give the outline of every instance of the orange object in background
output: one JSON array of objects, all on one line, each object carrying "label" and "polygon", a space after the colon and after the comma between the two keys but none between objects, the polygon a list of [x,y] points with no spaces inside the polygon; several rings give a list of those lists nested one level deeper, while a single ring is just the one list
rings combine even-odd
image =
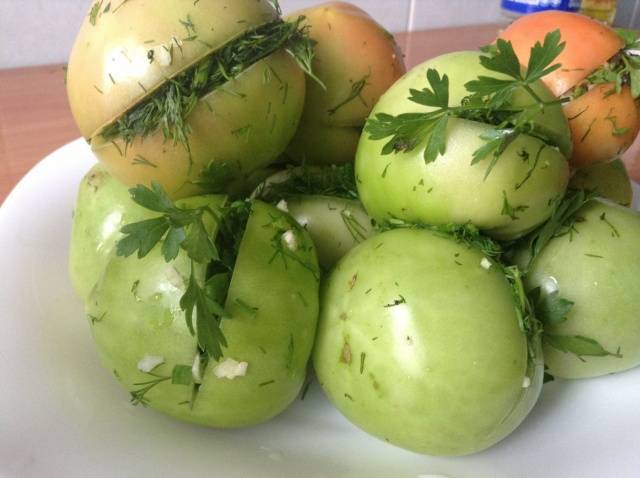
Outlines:
[{"label": "orange object in background", "polygon": [[565,114],[570,121],[574,150],[571,159],[572,166],[576,167],[610,160],[627,149],[632,143],[640,126],[640,120],[635,102],[626,86],[618,94],[611,84],[588,84],[588,77],[618,54],[624,46],[624,42],[613,29],[597,21],[580,14],[555,11],[546,11],[525,16],[515,21],[500,34],[500,38],[510,41],[522,64],[527,64],[531,47],[537,42],[542,42],[547,33],[559,29],[566,46],[556,61],[563,66],[541,79],[557,97],[572,96],[572,89],[576,87],[586,87],[588,91],[565,104]]},{"label": "orange object in background", "polygon": [[624,45],[622,39],[610,28],[597,21],[580,14],[555,11],[546,11],[524,16],[515,21],[502,32],[499,37],[512,43],[515,52],[522,64],[526,65],[529,59],[531,47],[537,42],[542,42],[547,33],[559,29],[562,39],[565,43],[565,48],[555,60],[563,66],[541,79],[549,88],[555,96],[561,96],[576,85],[617,53]]}]

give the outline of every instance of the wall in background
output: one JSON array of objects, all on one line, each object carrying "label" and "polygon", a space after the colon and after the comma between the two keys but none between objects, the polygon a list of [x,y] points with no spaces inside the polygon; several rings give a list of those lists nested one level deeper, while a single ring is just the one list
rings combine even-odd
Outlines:
[{"label": "wall in background", "polygon": [[[0,68],[6,68],[55,63],[65,63],[76,33],[93,0],[0,0]],[[411,31],[472,24],[505,22],[505,18],[500,15],[499,0],[349,0],[367,11],[391,32]],[[640,25],[640,0],[620,0],[617,21],[621,26]],[[324,0],[279,0],[284,11],[289,12],[317,4]]]}]

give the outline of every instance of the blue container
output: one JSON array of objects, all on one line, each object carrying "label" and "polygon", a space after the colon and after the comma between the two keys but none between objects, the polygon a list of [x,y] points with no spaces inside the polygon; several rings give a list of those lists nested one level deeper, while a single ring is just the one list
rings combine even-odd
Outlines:
[{"label": "blue container", "polygon": [[548,10],[559,10],[571,12],[576,12],[580,10],[581,0],[501,0],[501,7],[504,14],[511,17],[517,17],[525,14]]}]

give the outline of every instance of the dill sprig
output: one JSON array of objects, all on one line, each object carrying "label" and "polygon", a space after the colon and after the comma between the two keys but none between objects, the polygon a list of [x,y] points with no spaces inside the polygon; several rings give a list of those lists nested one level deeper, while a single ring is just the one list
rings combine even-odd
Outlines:
[{"label": "dill sprig", "polygon": [[137,137],[144,137],[160,129],[166,139],[183,145],[189,150],[188,136],[192,132],[186,119],[196,105],[199,99],[237,76],[255,63],[282,48],[291,54],[306,73],[312,74],[311,66],[314,42],[308,36],[307,27],[300,26],[305,17],[300,17],[296,21],[288,22],[277,20],[247,32],[176,76],[167,80],[160,88],[127,111],[114,122],[103,129],[100,135],[108,142],[121,137],[128,145]]},{"label": "dill sprig", "polygon": [[146,394],[155,387],[164,382],[171,380],[171,384],[176,385],[192,385],[193,381],[192,372],[192,367],[188,365],[177,364],[173,367],[171,375],[167,376],[158,374],[152,371],[146,372],[147,375],[153,377],[146,381],[134,383],[133,386],[139,387],[130,392],[130,401],[134,406],[140,404],[146,407],[150,401],[146,398]]},{"label": "dill sprig", "polygon": [[[374,140],[390,138],[382,147],[382,155],[410,151],[427,139],[424,158],[427,164],[446,152],[446,130],[450,118],[463,118],[496,126],[480,136],[486,143],[473,153],[472,165],[488,157],[492,157],[485,174],[485,179],[505,149],[521,134],[534,135],[550,145],[552,140],[536,129],[532,119],[546,107],[564,100],[543,101],[530,85],[562,65],[553,62],[566,45],[561,41],[559,29],[547,34],[542,45],[538,42],[532,47],[528,67],[523,70],[510,42],[500,39],[493,45],[482,50],[486,54],[480,57],[480,62],[487,70],[505,75],[506,79],[482,75],[464,85],[469,94],[458,106],[449,106],[449,77],[445,74],[441,76],[435,69],[428,69],[426,76],[429,86],[420,90],[410,89],[409,101],[434,109],[424,113],[406,113],[395,116],[381,112],[366,122],[365,131]],[[524,90],[530,97],[533,103],[515,107],[510,101],[516,90]]]},{"label": "dill sprig", "polygon": [[292,167],[286,170],[287,176],[284,181],[265,182],[258,189],[255,196],[267,202],[276,203],[280,200],[299,195],[319,195],[358,200],[353,164],[346,164],[338,166],[313,167],[305,165],[297,167]]},{"label": "dill sprig", "polygon": [[365,87],[369,85],[368,80],[371,74],[369,73],[363,77],[359,80],[351,84],[351,90],[349,94],[345,99],[341,101],[335,106],[327,110],[328,114],[331,116],[335,114],[338,110],[352,101],[358,99],[366,106],[367,106],[366,102],[362,96],[362,92]]},{"label": "dill sprig", "polygon": [[598,195],[593,191],[581,190],[569,190],[561,200],[557,201],[551,216],[545,223],[523,239],[527,247],[529,256],[526,264],[523,268],[523,272],[526,274],[533,263],[545,247],[552,239],[568,234],[573,234],[575,231],[575,223],[579,220],[578,213],[585,205]]},{"label": "dill sprig", "polygon": [[382,232],[395,229],[426,229],[441,237],[447,237],[471,247],[478,249],[486,256],[499,260],[503,253],[503,248],[499,243],[481,233],[479,229],[471,223],[459,224],[450,223],[439,225],[434,225],[421,223],[409,222],[396,218],[390,218],[385,223],[378,226],[378,230]]}]

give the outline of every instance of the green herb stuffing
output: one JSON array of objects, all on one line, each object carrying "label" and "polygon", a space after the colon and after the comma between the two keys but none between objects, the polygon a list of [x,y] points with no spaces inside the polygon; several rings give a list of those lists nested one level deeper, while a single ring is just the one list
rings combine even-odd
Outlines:
[{"label": "green herb stuffing", "polygon": [[589,75],[585,80],[574,88],[570,93],[570,97],[577,98],[588,91],[590,85],[594,85],[606,83],[611,83],[615,86],[605,95],[618,94],[624,85],[629,85],[633,99],[640,97],[640,43],[637,31],[622,29],[616,29],[616,32],[624,43],[623,48],[614,56],[602,66]]},{"label": "green herb stuffing", "polygon": [[186,119],[193,110],[199,99],[237,76],[255,63],[282,48],[291,54],[306,73],[312,75],[311,68],[314,42],[308,36],[306,27],[301,26],[304,16],[293,22],[274,21],[246,33],[200,61],[185,71],[170,79],[154,93],[132,108],[114,122],[103,129],[101,135],[107,142],[121,137],[128,145],[136,137],[144,137],[160,129],[167,140],[184,145],[189,150],[188,137],[191,131]]},{"label": "green herb stuffing", "polygon": [[351,163],[339,166],[313,167],[305,165],[288,169],[286,179],[279,182],[266,182],[261,185],[256,194],[257,197],[267,202],[276,203],[282,199],[286,199],[292,196],[307,195],[320,195],[358,200],[358,196],[355,181],[354,167]]}]

